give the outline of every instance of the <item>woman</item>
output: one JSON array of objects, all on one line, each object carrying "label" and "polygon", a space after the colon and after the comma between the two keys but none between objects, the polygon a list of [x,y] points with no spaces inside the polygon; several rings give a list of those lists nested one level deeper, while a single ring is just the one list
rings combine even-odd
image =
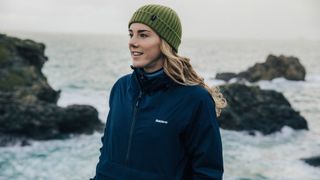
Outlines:
[{"label": "woman", "polygon": [[188,58],[182,57],[177,54],[182,32],[180,20],[176,12],[168,7],[160,5],[144,5],[136,11],[129,22],[129,49],[131,53],[133,72],[120,78],[114,85],[111,90],[109,101],[110,108],[100,150],[101,154],[96,169],[95,180],[171,180],[200,179],[222,179],[223,171],[223,160],[221,138],[216,117],[227,103],[217,88],[211,89],[205,84],[203,79],[197,75],[189,62]]}]

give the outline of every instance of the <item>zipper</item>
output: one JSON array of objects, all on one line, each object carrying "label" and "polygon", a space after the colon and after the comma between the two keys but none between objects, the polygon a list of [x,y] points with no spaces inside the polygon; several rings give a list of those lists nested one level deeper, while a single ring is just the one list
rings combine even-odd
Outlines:
[{"label": "zipper", "polygon": [[136,119],[136,115],[139,105],[139,103],[142,97],[142,93],[143,95],[142,91],[140,91],[135,106],[134,105],[133,117],[131,125],[129,137],[128,146],[125,162],[125,165],[129,164],[128,163],[129,157],[132,141],[132,137],[133,131],[135,124]]}]

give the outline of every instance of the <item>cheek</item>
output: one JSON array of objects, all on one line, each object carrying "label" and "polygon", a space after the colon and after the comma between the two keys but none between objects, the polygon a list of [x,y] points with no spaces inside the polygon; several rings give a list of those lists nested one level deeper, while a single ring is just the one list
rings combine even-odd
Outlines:
[{"label": "cheek", "polygon": [[155,57],[159,56],[160,52],[161,54],[160,45],[158,43],[154,43],[156,44],[153,44],[149,46],[148,47],[146,50],[147,55],[151,58],[155,58]]}]

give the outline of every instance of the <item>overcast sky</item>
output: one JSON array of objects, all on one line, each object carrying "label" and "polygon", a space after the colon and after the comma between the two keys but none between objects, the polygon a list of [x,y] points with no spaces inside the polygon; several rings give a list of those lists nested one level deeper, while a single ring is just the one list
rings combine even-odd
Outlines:
[{"label": "overcast sky", "polygon": [[190,1],[182,0],[169,0],[155,1],[133,0],[23,0],[0,0],[0,32],[5,33],[12,31],[56,32],[75,33],[94,33],[117,34],[127,35],[127,24],[132,14],[136,9],[145,4],[154,3],[166,5],[174,9],[180,17],[182,24],[184,37],[238,38],[255,39],[307,39],[320,40],[320,0],[194,0]]}]

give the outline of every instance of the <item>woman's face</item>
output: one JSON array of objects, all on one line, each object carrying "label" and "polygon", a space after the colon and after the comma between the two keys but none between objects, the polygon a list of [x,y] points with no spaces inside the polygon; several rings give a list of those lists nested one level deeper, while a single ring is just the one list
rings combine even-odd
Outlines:
[{"label": "woman's face", "polygon": [[147,72],[151,72],[155,71],[159,69],[163,66],[163,59],[161,53],[160,46],[161,40],[159,36],[149,27],[148,26],[141,23],[134,23],[130,25],[129,30],[129,35],[130,37],[128,45],[129,45],[129,49],[131,53],[132,61],[132,65],[135,67],[139,68],[143,68]]}]

